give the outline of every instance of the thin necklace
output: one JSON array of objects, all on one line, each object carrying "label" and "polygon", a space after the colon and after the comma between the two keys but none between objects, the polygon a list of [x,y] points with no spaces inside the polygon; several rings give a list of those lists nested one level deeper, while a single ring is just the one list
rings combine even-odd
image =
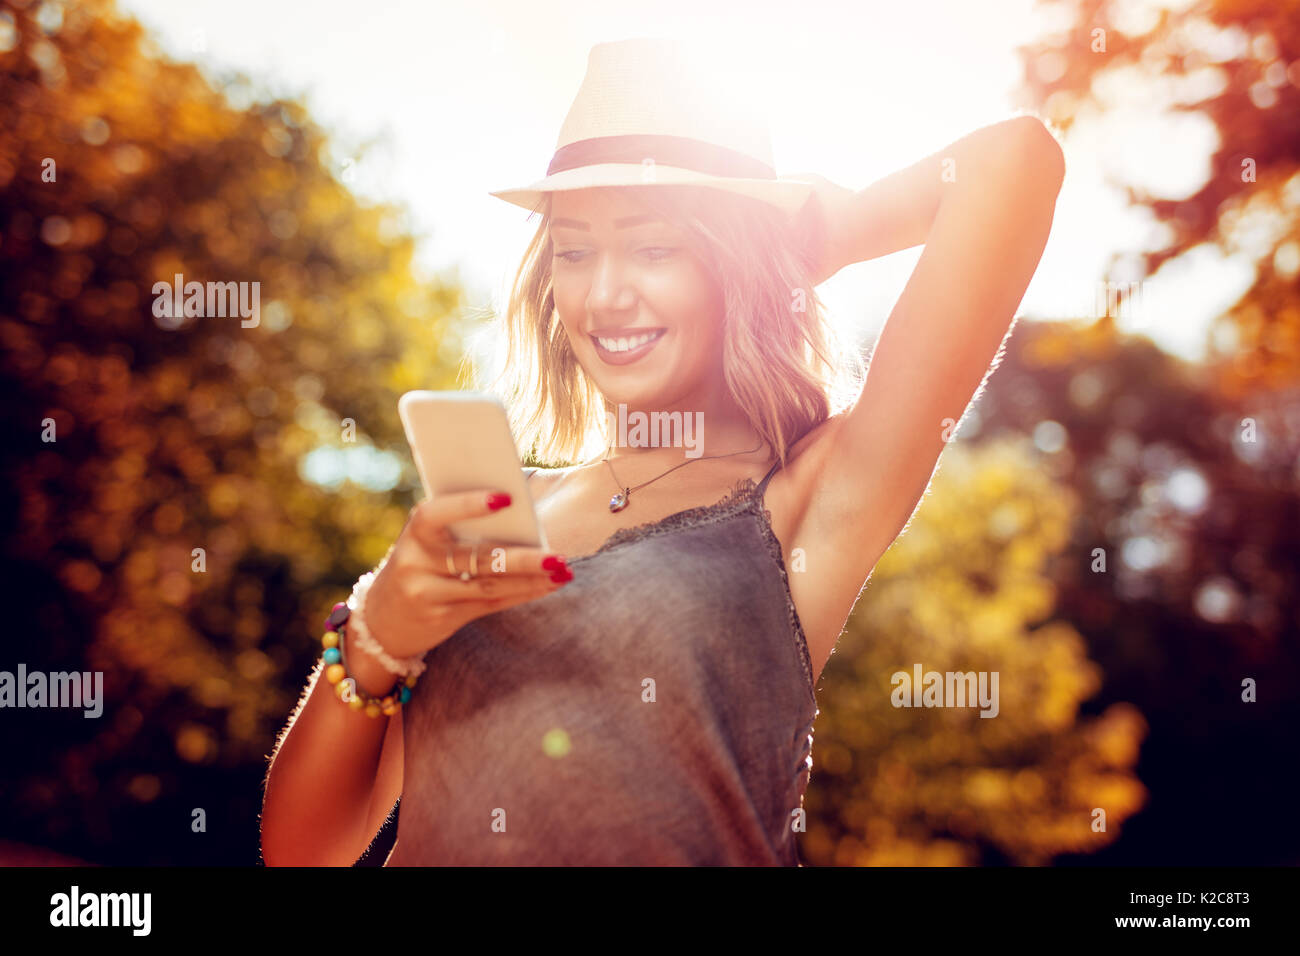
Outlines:
[{"label": "thin necklace", "polygon": [[611,512],[619,512],[628,506],[631,493],[642,488],[677,469],[696,461],[717,458],[731,457],[736,455],[753,453],[763,447],[763,440],[753,449],[720,455],[708,456],[688,460],[671,468],[650,480],[632,487],[624,487],[618,479],[609,460],[610,455],[613,449],[611,445],[603,461],[609,468],[617,487],[622,490],[610,498],[609,507]]}]

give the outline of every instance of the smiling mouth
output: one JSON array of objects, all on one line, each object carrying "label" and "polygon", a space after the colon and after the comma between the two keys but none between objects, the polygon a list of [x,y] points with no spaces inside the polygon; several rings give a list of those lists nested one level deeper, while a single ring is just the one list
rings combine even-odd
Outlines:
[{"label": "smiling mouth", "polygon": [[656,340],[664,334],[665,329],[655,329],[633,336],[621,336],[609,337],[590,335],[594,342],[607,351],[618,353],[630,351]]},{"label": "smiling mouth", "polygon": [[614,359],[629,359],[647,353],[654,344],[666,333],[667,329],[654,329],[631,336],[598,336],[593,334],[589,336],[597,348],[597,352]]}]

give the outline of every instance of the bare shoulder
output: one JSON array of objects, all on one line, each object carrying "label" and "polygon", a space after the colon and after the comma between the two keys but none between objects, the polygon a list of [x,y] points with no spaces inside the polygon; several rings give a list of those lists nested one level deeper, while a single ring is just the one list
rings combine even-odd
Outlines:
[{"label": "bare shoulder", "polygon": [[548,480],[548,472],[551,470],[534,466],[524,466],[522,470],[525,480],[526,485],[535,498],[541,490],[546,487]]},{"label": "bare shoulder", "polygon": [[526,484],[532,497],[536,501],[549,495],[555,488],[558,482],[573,469],[569,468],[557,468],[535,467],[523,467]]},{"label": "bare shoulder", "polygon": [[817,426],[808,431],[791,449],[791,458],[804,462],[806,468],[809,461],[815,460],[825,453],[835,435],[845,424],[847,412],[842,411],[831,416]]},{"label": "bare shoulder", "polygon": [[787,465],[777,472],[768,488],[767,497],[785,517],[780,522],[788,533],[797,535],[803,524],[816,497],[819,479],[827,457],[834,443],[834,437],[844,425],[845,413],[841,412],[830,417],[810,430],[787,451]]},{"label": "bare shoulder", "polygon": [[844,461],[845,454],[853,454],[853,430],[861,426],[851,418],[851,410],[845,410],[830,418],[802,439],[799,457],[791,465],[785,500],[792,517],[786,520],[792,535],[808,542],[804,548],[822,548],[828,556],[851,553],[855,559],[844,563],[860,587],[880,557],[901,531],[926,487],[905,486],[880,460]]},{"label": "bare shoulder", "polygon": [[815,487],[816,477],[832,446],[836,435],[844,426],[846,412],[841,412],[831,416],[810,430],[787,451],[787,464],[773,479],[773,487],[783,478],[785,484],[809,491]]}]

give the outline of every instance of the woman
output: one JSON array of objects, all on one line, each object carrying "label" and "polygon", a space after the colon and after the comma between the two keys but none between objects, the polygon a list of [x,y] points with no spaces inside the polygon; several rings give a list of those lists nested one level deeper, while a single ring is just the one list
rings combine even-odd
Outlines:
[{"label": "woman", "polygon": [[[663,864],[796,865],[816,706],[814,686],[866,580],[919,501],[947,439],[989,369],[1044,247],[1064,169],[1061,149],[1039,120],[1022,116],[984,128],[860,192],[775,177],[764,132],[703,94],[670,42],[634,39],[595,47],[546,180],[495,195],[544,214],[508,306],[507,396],[517,438],[540,460],[583,463],[529,472],[533,499],[553,553],[507,547],[503,567],[480,573],[475,552],[455,542],[446,525],[510,503],[490,489],[420,503],[377,574],[362,578],[343,627],[349,677],[369,696],[405,680],[407,703],[371,704],[372,721],[341,706],[315,676],[273,759],[263,811],[263,851],[267,863],[353,863],[402,796],[399,829],[388,864]],[[926,247],[880,338],[864,383],[855,360],[838,354],[811,289],[846,265],[923,243]],[[628,418],[701,424],[693,444],[624,439]]]}]

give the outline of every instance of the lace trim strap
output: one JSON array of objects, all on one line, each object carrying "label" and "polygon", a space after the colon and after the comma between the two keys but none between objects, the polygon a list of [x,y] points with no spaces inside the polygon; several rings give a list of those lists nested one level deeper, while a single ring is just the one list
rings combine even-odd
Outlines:
[{"label": "lace trim strap", "polygon": [[772,478],[781,467],[781,462],[779,458],[769,470],[757,487],[757,497],[761,500],[763,497],[768,484]]}]

